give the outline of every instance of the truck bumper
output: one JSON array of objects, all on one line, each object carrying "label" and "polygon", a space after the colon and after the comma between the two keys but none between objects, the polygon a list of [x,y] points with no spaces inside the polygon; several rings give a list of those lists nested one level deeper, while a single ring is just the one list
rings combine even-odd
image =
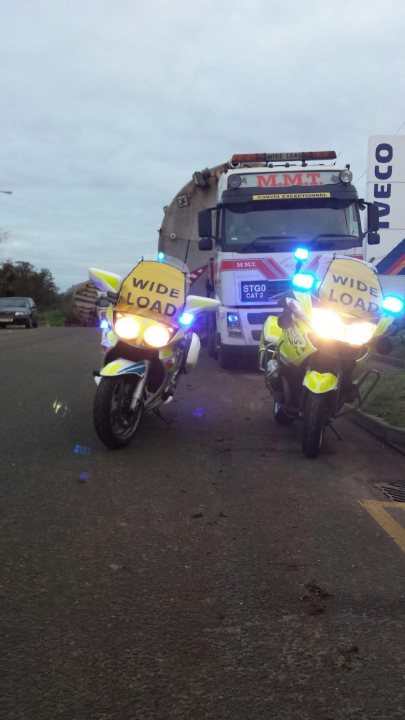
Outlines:
[{"label": "truck bumper", "polygon": [[[282,310],[274,307],[266,308],[230,308],[222,307],[218,313],[217,318],[217,331],[220,335],[222,345],[235,347],[235,351],[245,352],[251,355],[257,353],[263,326],[268,317],[273,314],[277,315]],[[229,332],[227,317],[228,313],[237,314],[239,318],[241,333],[237,335]]]}]

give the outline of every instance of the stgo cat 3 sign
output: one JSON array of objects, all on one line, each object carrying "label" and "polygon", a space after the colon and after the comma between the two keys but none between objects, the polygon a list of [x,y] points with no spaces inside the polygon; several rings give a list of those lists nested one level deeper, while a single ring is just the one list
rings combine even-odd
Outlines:
[{"label": "stgo cat 3 sign", "polygon": [[387,136],[373,136],[369,138],[368,153],[367,186],[367,200],[378,204],[379,214],[379,230],[381,241],[380,245],[374,246],[366,246],[367,259],[375,258],[379,273],[385,277],[382,281],[385,288],[401,290],[405,283],[405,249],[404,245],[405,233],[405,204],[404,200],[405,184],[405,135],[391,135]]}]

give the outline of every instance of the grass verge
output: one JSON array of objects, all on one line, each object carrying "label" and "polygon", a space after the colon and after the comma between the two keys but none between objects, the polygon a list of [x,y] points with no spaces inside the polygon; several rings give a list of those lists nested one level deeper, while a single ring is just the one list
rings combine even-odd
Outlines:
[{"label": "grass verge", "polygon": [[64,326],[65,321],[65,317],[59,309],[51,309],[40,312],[40,319],[48,322],[50,326],[57,327]]},{"label": "grass verge", "polygon": [[402,331],[392,338],[393,349],[390,354],[394,357],[405,360],[405,331]]},{"label": "grass verge", "polygon": [[377,387],[361,409],[365,412],[379,417],[391,425],[398,427],[405,427],[405,370],[399,370],[382,375]]}]

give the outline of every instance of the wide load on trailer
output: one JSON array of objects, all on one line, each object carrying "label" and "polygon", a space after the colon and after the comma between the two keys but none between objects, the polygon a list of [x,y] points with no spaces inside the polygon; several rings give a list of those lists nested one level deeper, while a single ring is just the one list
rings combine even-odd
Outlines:
[{"label": "wide load on trailer", "polygon": [[88,281],[73,286],[63,294],[61,304],[62,312],[65,317],[65,326],[98,326],[102,318],[106,316],[108,305],[108,301],[100,297],[100,293],[94,284]]},{"label": "wide load on trailer", "polygon": [[[378,244],[378,214],[376,205],[359,200],[349,166],[335,167],[335,151],[248,154],[234,155],[229,163],[195,173],[190,181],[167,208],[160,233],[159,249],[186,262],[191,270],[191,281],[203,283],[207,292],[221,302],[215,318],[209,325],[208,342],[210,354],[217,355],[222,367],[231,367],[239,354],[256,353],[263,324],[268,315],[281,313],[281,296],[288,287],[292,270],[293,252],[304,244],[310,252],[304,270],[315,271],[322,259],[337,253],[363,260],[363,241],[366,235],[370,244]],[[362,230],[359,210],[368,208],[367,233]]]}]

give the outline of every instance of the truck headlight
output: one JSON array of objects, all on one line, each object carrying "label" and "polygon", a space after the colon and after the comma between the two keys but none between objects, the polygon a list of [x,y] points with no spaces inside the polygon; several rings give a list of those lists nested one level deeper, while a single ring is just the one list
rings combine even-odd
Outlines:
[{"label": "truck headlight", "polygon": [[227,312],[227,327],[229,335],[242,335],[242,329],[240,321],[239,314],[235,313]]},{"label": "truck headlight", "polygon": [[372,337],[376,328],[376,324],[366,321],[346,323],[338,313],[320,308],[314,308],[312,314],[312,326],[314,331],[323,339],[334,340],[347,343],[351,345],[360,346],[366,344]]},{"label": "truck headlight", "polygon": [[349,168],[344,168],[346,169],[341,170],[339,174],[339,178],[342,183],[347,184],[351,183],[352,179],[353,179],[353,175]]}]

